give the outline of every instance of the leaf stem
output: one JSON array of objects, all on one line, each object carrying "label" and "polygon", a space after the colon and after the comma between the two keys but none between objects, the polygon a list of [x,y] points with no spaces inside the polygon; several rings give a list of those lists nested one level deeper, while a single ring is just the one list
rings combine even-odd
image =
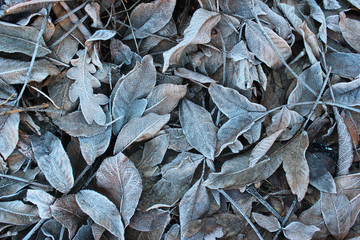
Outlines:
[{"label": "leaf stem", "polygon": [[236,208],[249,224],[257,235],[260,240],[264,240],[260,233],[250,219],[242,210],[238,205],[225,191],[221,189],[216,189]]},{"label": "leaf stem", "polygon": [[29,240],[32,236],[41,226],[45,221],[47,219],[41,219],[31,230],[23,239],[24,240]]}]

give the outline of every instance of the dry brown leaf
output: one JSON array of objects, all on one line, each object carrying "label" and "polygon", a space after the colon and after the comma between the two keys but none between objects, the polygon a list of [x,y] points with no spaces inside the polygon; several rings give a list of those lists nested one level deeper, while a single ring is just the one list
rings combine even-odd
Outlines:
[{"label": "dry brown leaf", "polygon": [[144,212],[140,211],[136,211],[134,215],[131,219],[129,226],[133,229],[144,232],[153,231],[160,228],[165,228],[167,224],[168,224],[170,220],[170,216],[169,211],[158,209],[154,209]]},{"label": "dry brown leaf", "polygon": [[92,25],[91,26],[95,28],[103,28],[103,25],[100,18],[100,4],[96,2],[91,2],[86,5],[84,9],[89,15],[93,21]]},{"label": "dry brown leaf", "polygon": [[344,12],[340,12],[339,17],[340,15],[339,26],[343,36],[348,43],[358,52],[360,52],[360,19],[358,18],[353,18],[347,17],[345,13]]},{"label": "dry brown leaf", "polygon": [[312,225],[310,226],[308,226],[300,222],[291,222],[291,223],[286,226],[286,227],[282,229],[285,236],[287,238],[291,240],[303,239],[304,240],[311,240],[315,232],[319,231],[320,229]]},{"label": "dry brown leaf", "polygon": [[307,190],[309,182],[309,167],[305,157],[305,152],[309,144],[307,132],[302,131],[295,137],[286,146],[276,153],[274,154],[272,158],[280,158],[283,162],[283,167],[286,174],[286,178],[292,192],[292,193],[297,195],[299,202],[303,199]]},{"label": "dry brown leaf", "polygon": [[21,200],[14,200],[12,201],[4,201],[0,202],[0,222],[9,224],[18,225],[28,225],[33,224],[39,221],[41,219],[39,219],[37,207],[33,205],[23,203]]},{"label": "dry brown leaf", "polygon": [[270,232],[275,232],[281,229],[281,225],[278,220],[275,216],[267,216],[254,212],[253,211],[252,215],[256,222],[263,228],[264,228]]},{"label": "dry brown leaf", "polygon": [[18,113],[13,113],[11,114],[1,115],[0,118],[0,147],[1,159],[2,157],[5,161],[15,149],[19,139],[19,133],[18,135],[20,119],[20,114]]}]

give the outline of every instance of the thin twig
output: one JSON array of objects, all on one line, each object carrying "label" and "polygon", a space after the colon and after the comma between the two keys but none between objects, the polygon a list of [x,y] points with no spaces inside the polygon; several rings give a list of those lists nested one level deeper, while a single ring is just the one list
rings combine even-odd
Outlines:
[{"label": "thin twig", "polygon": [[25,90],[27,85],[30,80],[32,71],[34,66],[35,61],[38,51],[42,37],[43,33],[45,29],[46,23],[48,19],[51,10],[52,4],[51,2],[48,7],[46,15],[43,20],[37,39],[35,47],[27,73],[23,86],[21,90],[15,103],[15,106],[18,106],[20,100]]},{"label": "thin twig", "polygon": [[58,106],[57,106],[55,102],[46,94],[39,89],[35,87],[31,86],[30,86],[31,88],[38,92],[50,101],[57,109],[62,109]]},{"label": "thin twig", "polygon": [[72,10],[68,12],[64,15],[54,21],[54,25],[55,25],[71,15],[72,14],[76,13],[78,11],[84,7],[87,6],[85,5],[91,1],[92,0],[86,0],[86,1],[77,7]]},{"label": "thin twig", "polygon": [[29,184],[35,186],[47,189],[47,190],[51,190],[52,188],[51,186],[35,182],[22,178],[16,176],[4,174],[0,174],[0,177],[6,178],[21,182]]},{"label": "thin twig", "polygon": [[[29,107],[23,108],[25,107],[18,107],[4,106],[0,106],[0,115],[11,114],[21,112],[45,112],[58,113],[62,114],[67,113],[63,110],[49,109],[44,109],[50,106],[50,104],[45,104],[43,105]],[[2,111],[2,110],[7,110],[3,112]]]},{"label": "thin twig", "polygon": [[42,219],[38,222],[37,223],[31,230],[23,239],[24,240],[29,240],[32,236],[41,226],[45,221],[47,219],[42,218],[44,219]]},{"label": "thin twig", "polygon": [[242,210],[238,205],[225,191],[221,189],[216,189],[236,208],[249,224],[257,235],[260,240],[263,240],[263,238],[260,233],[250,219]]},{"label": "thin twig", "polygon": [[260,22],[260,21],[257,15],[254,10],[253,5],[254,4],[252,0],[250,6],[250,10],[254,17],[262,33],[268,41],[273,49],[276,53],[280,59],[283,64],[288,70],[296,79],[296,80],[312,93],[314,95],[317,97],[318,95],[309,85],[300,78],[286,62],[277,48],[268,35]]},{"label": "thin twig", "polygon": [[325,88],[327,85],[328,80],[330,76],[330,72],[329,70],[326,76],[325,80],[323,84],[319,94],[316,100],[316,101],[308,115],[307,119],[303,125],[301,129],[304,129],[310,120],[310,119],[316,108],[319,102],[321,97],[322,97],[323,93],[325,90]]},{"label": "thin twig", "polygon": [[222,49],[223,65],[223,85],[226,85],[226,49],[225,42],[220,30],[219,29],[220,40],[221,38]]},{"label": "thin twig", "polygon": [[283,219],[279,213],[267,202],[263,199],[263,198],[257,191],[253,185],[250,186],[250,187],[246,189],[246,191],[256,198],[261,204],[265,207],[277,218],[281,221],[283,221]]},{"label": "thin twig", "polygon": [[295,199],[294,199],[292,204],[287,214],[281,223],[282,228],[277,231],[273,239],[274,240],[276,240],[280,234],[282,230],[283,226],[284,228],[286,224],[294,209],[296,205],[297,201],[296,196]]},{"label": "thin twig", "polygon": [[51,48],[52,48],[60,43],[68,36],[77,28],[87,19],[88,15],[87,13],[84,17],[83,17],[71,27],[71,29],[64,34],[57,40],[52,44],[48,47]]},{"label": "thin twig", "polygon": [[125,4],[123,0],[121,0],[123,6],[125,10],[129,23],[130,27],[131,27],[131,31],[134,39],[134,41],[136,48],[138,54],[140,54],[139,48],[135,34],[134,30],[133,30],[131,21],[130,16],[128,12],[128,9],[127,9]]}]

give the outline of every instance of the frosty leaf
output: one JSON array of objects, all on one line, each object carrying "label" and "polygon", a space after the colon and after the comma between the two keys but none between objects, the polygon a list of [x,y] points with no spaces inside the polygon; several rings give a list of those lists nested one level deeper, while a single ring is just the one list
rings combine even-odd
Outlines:
[{"label": "frosty leaf", "polygon": [[[35,48],[39,32],[38,30],[33,27],[24,26],[20,26],[6,22],[0,21],[0,42],[2,43],[0,46],[0,51],[4,52],[13,53],[22,53],[32,57]],[[41,38],[37,54],[37,57],[43,57],[51,52],[46,46],[43,38]]]},{"label": "frosty leaf", "polygon": [[305,22],[300,26],[300,30],[303,37],[305,49],[308,56],[311,64],[315,64],[320,57],[320,54],[321,50],[317,39],[316,36],[309,28],[306,24]]},{"label": "frosty leaf", "polygon": [[103,161],[98,170],[96,174],[97,186],[105,190],[110,200],[115,203],[117,207],[120,211],[123,221],[125,228],[129,223],[130,219],[134,213],[140,197],[142,190],[141,178],[135,166],[126,156],[119,152],[116,156],[107,158]]},{"label": "frosty leaf", "polygon": [[79,141],[82,155],[84,158],[87,164],[90,165],[94,162],[96,158],[102,155],[107,149],[110,143],[112,132],[112,128],[110,125],[105,131],[91,137],[79,137]]},{"label": "frosty leaf", "polygon": [[[278,55],[272,47],[268,42],[267,38],[264,36],[259,26],[255,22],[251,21],[246,21],[245,37],[250,51],[255,54],[255,56],[271,68],[277,68],[281,66],[282,62]],[[281,54],[285,61],[291,56],[292,52],[290,47],[285,40],[280,37],[274,32],[270,29],[264,26],[263,28]]]},{"label": "frosty leaf", "polygon": [[40,136],[33,136],[31,139],[31,144],[34,155],[38,165],[44,174],[47,180],[54,188],[63,193],[69,192],[73,186],[74,182],[72,167],[68,156],[64,149],[60,140],[56,136],[49,132],[46,132]]},{"label": "frosty leaf", "polygon": [[[92,18],[93,22],[91,26],[95,28],[103,28],[103,25],[100,18],[100,4],[96,2],[91,2],[86,5],[84,9],[89,15]],[[102,39],[100,40],[105,40],[103,39]]]},{"label": "frosty leaf", "polygon": [[252,215],[256,222],[263,228],[264,228],[270,232],[275,232],[281,229],[281,225],[278,220],[275,216],[267,216],[254,212]]},{"label": "frosty leaf", "polygon": [[27,189],[26,201],[29,201],[37,206],[39,212],[39,216],[42,218],[50,218],[52,217],[50,209],[50,205],[55,201],[55,198],[51,195],[42,190],[35,190],[29,189],[28,191]]},{"label": "frosty leaf", "polygon": [[249,161],[249,165],[250,167],[253,166],[264,156],[274,143],[278,137],[283,131],[284,130],[280,130],[276,132],[265,138],[258,143],[253,149],[250,156]]},{"label": "frosty leaf", "polygon": [[294,27],[296,31],[300,33],[301,32],[300,27],[302,25],[302,21],[295,13],[295,7],[285,3],[280,3],[279,2],[278,7],[284,15],[289,21],[293,27]]},{"label": "frosty leaf", "polygon": [[68,229],[69,233],[69,237],[71,240],[74,235],[75,235],[77,230],[80,226],[86,222],[87,215],[82,211],[76,202],[74,194],[70,194],[60,198],[59,197],[51,207],[50,206],[52,216],[65,227]]},{"label": "frosty leaf", "polygon": [[85,44],[87,45],[91,44],[89,43],[95,41],[104,40],[102,41],[108,40],[115,36],[116,35],[116,31],[110,30],[97,30],[90,38],[86,40]]},{"label": "frosty leaf", "polygon": [[162,84],[155,87],[150,93],[147,98],[147,106],[145,112],[145,114],[152,112],[162,115],[170,113],[177,105],[180,100],[184,97],[187,91],[187,85]]},{"label": "frosty leaf", "polygon": [[116,154],[123,151],[133,143],[141,141],[146,140],[155,136],[160,130],[170,119],[170,114],[163,115],[159,115],[154,113],[149,113],[140,118],[135,118],[131,120],[123,127],[117,137],[114,148],[114,153]]},{"label": "frosty leaf", "polygon": [[[142,3],[137,6],[131,13],[130,18],[132,25],[135,28],[134,33],[135,37],[141,39],[145,38],[158,31],[164,27],[170,20],[172,16],[174,8],[175,8],[176,0],[157,0],[150,3]],[[132,31],[128,30],[124,39],[125,40],[129,40],[133,38]]]},{"label": "frosty leaf", "polygon": [[111,110],[114,119],[118,119],[113,125],[113,130],[114,134],[119,133],[120,129],[130,120],[135,117],[140,117],[145,109],[147,102],[139,101],[140,99],[144,98],[148,95],[155,85],[156,81],[156,71],[151,55],[146,55],[143,59],[141,65],[134,68],[131,72],[126,75],[122,81],[118,81],[113,90],[111,96],[112,109]]},{"label": "frosty leaf", "polygon": [[164,157],[168,147],[169,143],[167,135],[160,135],[145,143],[144,148],[142,155],[141,161],[138,163],[136,163],[137,168],[141,173],[144,176],[154,176],[158,170],[158,166],[157,165],[161,163]]},{"label": "frosty leaf", "polygon": [[[11,84],[21,84],[25,82],[28,69],[31,62],[12,59],[2,58],[0,56],[0,76],[6,83]],[[52,75],[56,75],[60,73],[57,67],[50,62],[44,59],[39,59],[41,60],[36,60],[32,69],[31,78],[30,76],[30,81],[40,82],[44,80],[47,76]]]},{"label": "frosty leaf", "polygon": [[321,210],[321,201],[319,200],[313,204],[313,206],[302,213],[299,218],[300,222],[301,222],[309,226],[313,225],[314,226],[320,229],[320,231],[315,233],[314,238],[322,238],[327,236],[330,234],[325,224],[324,218],[323,218]]},{"label": "frosty leaf", "polygon": [[338,194],[333,194],[322,192],[320,197],[321,207],[321,212],[324,219],[326,225],[331,234],[337,239],[343,239],[348,232],[352,224],[349,216],[351,215],[350,208],[350,202],[342,191],[338,191]]},{"label": "frosty leaf", "polygon": [[76,111],[69,114],[63,116],[59,118],[53,120],[56,125],[71,136],[78,137],[91,137],[101,133],[105,131],[106,127],[105,126],[101,126],[94,123],[90,125],[91,124],[88,124],[83,115],[80,111]]},{"label": "frosty leaf", "polygon": [[342,176],[340,175],[345,175],[349,173],[349,169],[353,161],[353,145],[351,137],[349,133],[346,125],[343,118],[342,118],[337,109],[334,110],[337,125],[338,139],[339,143],[338,162],[337,175]]},{"label": "frosty leaf", "polygon": [[110,232],[121,239],[124,239],[124,228],[119,211],[116,207],[114,203],[112,203],[109,199],[102,195],[92,190],[82,190],[75,195],[76,201],[83,212],[90,216],[92,220],[101,226],[105,228]]},{"label": "frosty leaf", "polygon": [[60,239],[61,232],[62,226],[61,224],[54,219],[49,219],[51,220],[47,220],[41,227],[41,232],[46,236],[50,238],[56,239]]},{"label": "frosty leaf", "polygon": [[213,79],[205,75],[189,70],[185,68],[177,68],[174,73],[175,73],[175,75],[188,79],[191,81],[201,85],[202,86],[207,87],[205,86],[212,83],[216,83],[217,82]]},{"label": "frosty leaf", "polygon": [[0,153],[3,160],[6,160],[15,149],[19,139],[19,133],[18,135],[20,119],[20,114],[18,113],[13,113],[11,114],[1,115],[0,118]]},{"label": "frosty leaf", "polygon": [[310,16],[314,19],[321,24],[318,30],[319,32],[319,37],[323,43],[327,44],[327,42],[326,21],[324,12],[322,10],[315,0],[306,0],[306,2],[308,5],[310,9]]},{"label": "frosty leaf", "polygon": [[211,31],[221,19],[221,15],[215,12],[211,12],[201,8],[196,10],[191,19],[189,26],[185,29],[184,34],[184,39],[178,44],[174,47],[167,51],[163,53],[164,61],[163,71],[164,73],[171,64],[176,64],[179,60],[185,48],[190,44],[201,44],[208,43],[211,39]]},{"label": "frosty leaf", "polygon": [[[0,197],[8,197],[13,195],[16,193],[21,189],[28,185],[28,183],[22,182],[17,181],[9,178],[2,178],[0,181]],[[17,172],[10,175],[8,176],[13,176],[30,181],[33,181],[40,171],[37,167],[36,169],[29,169],[25,172],[21,170]]]},{"label": "frosty leaf", "polygon": [[32,205],[26,204],[19,200],[15,200],[11,201],[6,201],[0,202],[0,222],[2,223],[6,223],[16,225],[29,225],[35,223],[40,220],[38,216],[38,211],[36,207]]},{"label": "frosty leaf", "polygon": [[159,209],[154,209],[144,212],[140,211],[136,211],[134,215],[131,219],[130,225],[129,226],[134,229],[140,231],[153,231],[162,227],[166,227],[170,220],[170,216],[169,211],[167,211]]},{"label": "frosty leaf", "polygon": [[319,190],[325,192],[332,193],[336,193],[336,185],[334,180],[332,176],[329,171],[328,171],[324,165],[324,160],[325,162],[328,157],[327,155],[321,152],[312,153],[308,152],[306,152],[306,157],[310,171],[310,184],[312,185]]},{"label": "frosty leaf", "polygon": [[69,93],[70,101],[74,102],[78,99],[80,99],[80,107],[83,114],[87,123],[90,124],[94,121],[100,125],[104,125],[106,121],[106,116],[101,106],[108,103],[108,99],[105,95],[101,94],[94,94],[93,89],[101,86],[99,80],[92,75],[96,70],[94,65],[90,63],[90,59],[85,51],[86,50],[79,50],[77,54],[79,58],[71,60],[71,62],[74,67],[70,68],[67,73],[67,76],[76,81],[70,86]]},{"label": "frosty leaf", "polygon": [[206,157],[213,160],[214,159],[214,155],[216,143],[216,133],[217,129],[212,120],[210,113],[204,108],[188,100],[184,99],[180,106],[180,122],[187,140],[192,146]]},{"label": "frosty leaf", "polygon": [[304,240],[311,240],[315,232],[319,231],[320,229],[315,226],[311,225],[312,226],[308,226],[300,222],[291,222],[291,223],[284,228],[283,227],[283,232],[286,238],[287,238],[291,240],[303,239]]},{"label": "frosty leaf", "polygon": [[254,120],[258,117],[260,117],[262,113],[267,110],[261,105],[254,103],[250,102],[247,98],[235,90],[230,88],[224,87],[220,85],[216,84],[212,84],[209,88],[209,92],[212,99],[217,106],[229,119],[226,123],[222,125],[217,134],[218,143],[216,149],[216,156],[218,156],[224,148],[231,144],[235,143],[238,137],[243,134],[247,131],[255,124]]},{"label": "frosty leaf", "polygon": [[169,139],[169,149],[171,149],[175,151],[180,152],[188,151],[193,148],[188,142],[181,128],[169,128],[164,130],[167,134]]},{"label": "frosty leaf", "polygon": [[[335,84],[332,86],[334,95],[336,102],[341,104],[345,104],[349,106],[359,106],[360,104],[360,78],[358,78],[350,82],[342,82]],[[324,93],[325,98],[330,101],[330,92],[329,90]]]},{"label": "frosty leaf", "polygon": [[345,13],[341,11],[340,15],[339,26],[342,34],[346,41],[358,52],[360,52],[360,43],[359,45],[360,37],[360,23],[359,19],[347,17]]},{"label": "frosty leaf", "polygon": [[[307,84],[312,90],[316,92],[320,92],[323,82],[322,70],[321,69],[320,62],[317,62],[300,74],[299,78]],[[295,89],[291,93],[288,99],[288,104],[298,103],[299,102],[312,101],[316,101],[317,96],[312,93],[301,83],[297,82]],[[306,116],[310,111],[312,107],[311,105],[305,105],[301,106],[297,106],[293,109],[302,115],[302,116]]]},{"label": "frosty leaf", "polygon": [[190,222],[185,226],[184,227],[182,234],[183,239],[189,240],[206,239],[214,239],[221,238],[224,234],[222,230],[222,227],[216,223],[216,219],[212,217],[207,217],[207,218],[196,220]]},{"label": "frosty leaf", "polygon": [[180,225],[178,224],[174,224],[164,236],[164,240],[179,240],[180,238]]},{"label": "frosty leaf", "polygon": [[294,138],[283,148],[273,156],[282,159],[283,163],[283,167],[286,174],[286,178],[292,192],[292,193],[297,195],[299,202],[304,198],[309,182],[309,167],[306,160],[305,156],[305,152],[309,144],[308,134],[304,131]]},{"label": "frosty leaf", "polygon": [[348,78],[354,78],[360,74],[360,54],[352,53],[333,52],[335,53],[327,53],[326,56],[326,62],[328,66],[331,66],[331,72],[342,76]]},{"label": "frosty leaf", "polygon": [[275,172],[282,162],[282,159],[278,158],[265,159],[265,160],[259,162],[252,167],[248,167],[248,156],[243,156],[239,156],[231,161],[229,159],[222,167],[221,172],[211,173],[210,172],[209,176],[203,184],[209,188],[213,189],[224,188],[231,189],[235,189],[246,186],[248,184],[256,183],[268,178],[270,176]]},{"label": "frosty leaf", "polygon": [[74,240],[91,239],[92,235],[91,226],[87,225],[84,225],[80,227],[80,228],[74,237],[73,240]]},{"label": "frosty leaf", "polygon": [[207,192],[206,187],[202,185],[203,180],[199,179],[184,195],[179,205],[180,220],[180,224],[183,230],[186,225],[190,222],[194,220],[198,219],[205,215],[208,211],[210,207],[210,199]]}]

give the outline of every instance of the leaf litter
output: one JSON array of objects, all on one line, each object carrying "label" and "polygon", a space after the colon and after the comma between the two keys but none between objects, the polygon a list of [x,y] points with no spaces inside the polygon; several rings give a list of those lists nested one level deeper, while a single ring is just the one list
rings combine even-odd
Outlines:
[{"label": "leaf litter", "polygon": [[1,1],[0,18],[0,239],[237,239],[356,239],[360,237],[359,133],[360,125],[360,40],[360,4],[357,0],[295,1],[166,0],[72,1]]}]

